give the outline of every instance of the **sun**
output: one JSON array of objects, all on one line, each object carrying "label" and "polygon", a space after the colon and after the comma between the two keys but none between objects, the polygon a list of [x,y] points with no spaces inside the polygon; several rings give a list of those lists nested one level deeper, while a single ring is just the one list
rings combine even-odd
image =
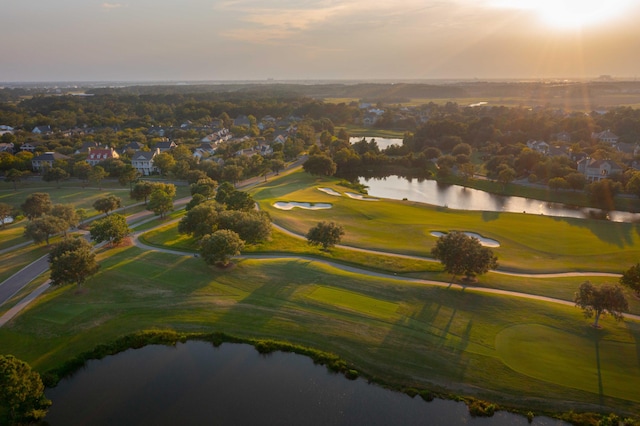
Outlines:
[{"label": "sun", "polygon": [[498,7],[532,11],[537,14],[544,23],[549,26],[561,29],[573,29],[587,27],[606,23],[620,16],[634,4],[635,0],[498,0],[493,3]]}]

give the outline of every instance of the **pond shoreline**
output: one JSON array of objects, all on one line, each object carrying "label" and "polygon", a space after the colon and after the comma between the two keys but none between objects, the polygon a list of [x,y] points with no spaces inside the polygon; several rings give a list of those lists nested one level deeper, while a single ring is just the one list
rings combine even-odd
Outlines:
[{"label": "pond shoreline", "polygon": [[[172,330],[149,330],[126,335],[106,344],[102,344],[67,361],[57,368],[52,369],[41,375],[46,388],[54,388],[61,379],[70,377],[79,370],[90,360],[98,360],[131,349],[139,349],[149,345],[159,345],[172,346],[190,341],[199,341],[208,342],[217,347],[223,343],[233,343],[248,344],[254,347],[259,353],[264,355],[275,352],[293,353],[309,357],[315,364],[324,365],[330,371],[344,375],[348,380],[354,380],[360,377],[383,388],[405,394],[411,397],[419,396],[428,403],[434,399],[450,400],[466,403],[471,417],[491,417],[496,411],[504,411],[533,419],[534,414],[530,409],[507,404],[500,405],[472,397],[453,394],[444,389],[422,389],[404,386],[398,383],[389,383],[377,377],[370,375],[332,353],[283,341],[237,337],[220,332],[209,333],[199,332],[182,333]],[[576,413],[572,410],[565,412],[548,411],[536,409],[535,416],[544,416],[578,425],[587,425],[600,418],[599,414],[591,412]]]}]

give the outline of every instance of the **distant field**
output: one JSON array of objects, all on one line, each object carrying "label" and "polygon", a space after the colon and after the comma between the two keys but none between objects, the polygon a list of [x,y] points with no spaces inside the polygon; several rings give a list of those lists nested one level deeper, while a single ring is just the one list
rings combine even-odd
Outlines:
[{"label": "distant field", "polygon": [[[499,97],[488,95],[489,96],[458,98],[413,98],[403,102],[383,101],[383,105],[388,106],[419,106],[434,103],[440,105],[444,105],[449,102],[454,102],[461,106],[469,106],[483,102],[487,102],[487,106],[527,107],[540,106],[546,106],[568,110],[585,111],[585,112],[600,108],[623,106],[635,108],[640,108],[640,94],[620,94],[600,95],[585,99],[581,98],[562,98],[558,97],[548,98],[514,97]],[[354,98],[329,98],[323,98],[324,102],[337,104],[341,103],[360,102],[360,99]]]}]

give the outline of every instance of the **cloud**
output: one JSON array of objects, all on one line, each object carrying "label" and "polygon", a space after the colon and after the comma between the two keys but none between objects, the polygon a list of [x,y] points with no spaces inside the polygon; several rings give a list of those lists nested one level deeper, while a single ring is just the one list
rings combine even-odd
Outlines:
[{"label": "cloud", "polygon": [[104,9],[109,9],[107,10],[113,9],[126,7],[126,6],[120,3],[109,3],[105,2],[100,6]]},{"label": "cloud", "polygon": [[238,24],[231,29],[222,31],[221,35],[228,38],[255,44],[288,44],[292,42],[299,42],[298,38],[308,32],[320,30],[329,25],[335,27],[338,22],[341,26],[369,24],[372,28],[380,24],[380,15],[390,19],[396,18],[400,15],[409,15],[418,9],[424,9],[424,3],[419,0],[404,0],[401,4],[393,3],[383,0],[345,0],[341,1],[331,0],[324,0],[265,2],[257,2],[253,0],[228,0],[217,4],[213,7],[217,12],[237,15]]}]

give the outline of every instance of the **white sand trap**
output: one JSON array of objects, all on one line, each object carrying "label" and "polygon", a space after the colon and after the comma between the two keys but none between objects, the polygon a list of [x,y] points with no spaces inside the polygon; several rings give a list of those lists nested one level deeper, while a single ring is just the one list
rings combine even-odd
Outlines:
[{"label": "white sand trap", "polygon": [[367,197],[360,194],[353,193],[349,192],[344,193],[349,197],[355,199],[365,201],[379,201],[379,199],[375,198]]},{"label": "white sand trap", "polygon": [[332,208],[332,204],[324,203],[309,203],[303,202],[305,203],[299,202],[276,202],[273,207],[283,210],[291,210],[296,207],[304,209],[313,210],[329,209]]},{"label": "white sand trap", "polygon": [[[500,243],[498,241],[484,237],[478,234],[471,232],[463,232],[465,235],[476,238],[479,240],[482,246],[489,247],[493,248],[500,247]],[[431,232],[431,235],[438,238],[447,234],[442,232],[436,231],[433,232]]]},{"label": "white sand trap", "polygon": [[338,192],[330,188],[326,188],[316,188],[319,190],[329,195],[336,196],[340,196],[342,195]]}]

